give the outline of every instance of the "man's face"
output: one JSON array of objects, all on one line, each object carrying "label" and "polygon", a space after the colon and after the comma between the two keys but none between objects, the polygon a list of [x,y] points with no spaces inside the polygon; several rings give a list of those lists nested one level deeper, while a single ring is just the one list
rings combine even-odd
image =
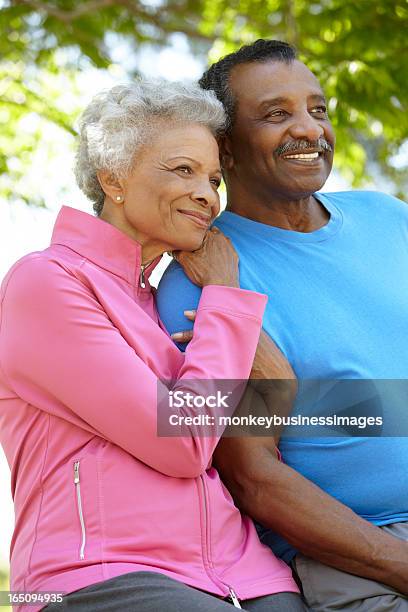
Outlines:
[{"label": "man's face", "polygon": [[325,98],[316,77],[303,63],[296,60],[290,63],[274,61],[245,63],[235,67],[230,74],[230,86],[236,100],[236,111],[233,128],[226,141],[224,164],[228,179],[239,181],[263,196],[272,195],[288,198],[306,197],[322,187],[331,171],[335,138],[332,127],[327,115]]}]

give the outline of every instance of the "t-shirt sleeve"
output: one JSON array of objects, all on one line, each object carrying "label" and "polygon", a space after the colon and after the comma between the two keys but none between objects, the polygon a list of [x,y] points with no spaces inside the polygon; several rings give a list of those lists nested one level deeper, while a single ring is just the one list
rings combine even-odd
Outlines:
[{"label": "t-shirt sleeve", "polygon": [[408,204],[392,195],[381,192],[369,192],[372,201],[377,207],[377,218],[382,225],[383,228],[389,227],[388,240],[394,240],[399,235],[401,230],[403,230],[406,239],[408,236]]},{"label": "t-shirt sleeve", "polygon": [[[173,260],[166,270],[159,284],[156,295],[156,302],[159,315],[161,321],[170,334],[180,331],[185,331],[193,328],[193,322],[186,318],[184,314],[184,310],[196,310],[203,290],[190,281],[180,264]],[[178,343],[179,348],[184,351],[187,345]]]}]

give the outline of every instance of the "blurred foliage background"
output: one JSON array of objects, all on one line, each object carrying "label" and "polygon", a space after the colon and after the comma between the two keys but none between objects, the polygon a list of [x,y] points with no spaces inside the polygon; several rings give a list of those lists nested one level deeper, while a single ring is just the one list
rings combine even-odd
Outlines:
[{"label": "blurred foliage background", "polygon": [[[46,170],[54,160],[53,179],[64,185],[73,180],[62,153],[67,142],[74,147],[75,121],[81,109],[81,74],[85,79],[91,69],[114,74],[120,63],[120,74],[130,79],[138,74],[140,51],[146,48],[164,48],[172,43],[175,35],[184,37],[192,54],[206,63],[260,37],[284,39],[297,47],[300,57],[319,77],[329,99],[329,112],[337,133],[336,167],[347,181],[355,187],[369,186],[384,189],[403,198],[407,196],[408,132],[408,4],[405,0],[21,0],[0,0],[0,200],[45,206]],[[7,588],[7,573],[0,569],[0,590]],[[36,175],[29,181],[23,180],[34,167]]]},{"label": "blurred foliage background", "polygon": [[[6,568],[1,568],[0,566],[0,591],[9,591],[8,574]],[[2,612],[11,612],[11,607],[7,606],[2,606]]]},{"label": "blurred foliage background", "polygon": [[20,180],[32,163],[40,144],[48,139],[49,156],[58,156],[58,133],[73,139],[79,96],[77,75],[92,67],[110,70],[116,63],[117,49],[125,49],[124,74],[131,79],[138,73],[137,59],[140,49],[147,46],[165,47],[176,33],[185,36],[193,55],[212,61],[246,43],[265,37],[282,39],[296,45],[300,56],[320,79],[328,97],[330,114],[337,133],[336,167],[352,186],[364,186],[368,181],[402,197],[406,196],[408,147],[408,91],[407,44],[408,6],[406,0],[89,0],[0,0],[0,196],[10,201],[17,198],[31,204],[45,205],[41,194],[31,188],[20,188]]}]

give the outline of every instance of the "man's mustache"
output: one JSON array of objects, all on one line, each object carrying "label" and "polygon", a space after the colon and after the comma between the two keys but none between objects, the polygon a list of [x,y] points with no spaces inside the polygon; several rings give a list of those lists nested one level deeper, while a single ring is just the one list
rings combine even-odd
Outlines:
[{"label": "man's mustache", "polygon": [[312,149],[320,151],[325,151],[332,152],[333,149],[331,145],[327,142],[325,138],[321,137],[318,140],[314,141],[303,140],[291,141],[279,146],[275,151],[275,155],[281,156],[289,153],[294,154],[301,153],[308,149]]}]

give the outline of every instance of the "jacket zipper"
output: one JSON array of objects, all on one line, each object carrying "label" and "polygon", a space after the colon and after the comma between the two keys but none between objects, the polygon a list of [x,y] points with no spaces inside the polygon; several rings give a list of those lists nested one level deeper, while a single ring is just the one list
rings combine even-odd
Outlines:
[{"label": "jacket zipper", "polygon": [[207,561],[208,567],[207,573],[214,583],[223,588],[228,589],[229,595],[228,597],[236,608],[242,609],[238,598],[233,588],[219,579],[214,570],[214,566],[210,557],[210,536],[208,523],[209,507],[205,483],[202,474],[199,478],[202,487],[204,507],[205,533],[206,550],[205,559]]},{"label": "jacket zipper", "polygon": [[81,494],[80,483],[80,476],[79,471],[80,465],[80,461],[76,461],[74,464],[74,482],[76,491],[78,512],[80,521],[82,538],[81,542],[80,553],[80,559],[84,559],[85,555],[84,553],[85,549],[86,541],[86,532],[83,511]]},{"label": "jacket zipper", "polygon": [[140,286],[141,288],[145,288],[146,287],[145,278],[145,268],[150,264],[143,264],[142,266],[141,264],[140,282]]},{"label": "jacket zipper", "polygon": [[241,606],[238,598],[235,592],[232,588],[233,587],[229,587],[230,597],[231,600],[233,604],[236,608],[242,609],[242,606]]}]

